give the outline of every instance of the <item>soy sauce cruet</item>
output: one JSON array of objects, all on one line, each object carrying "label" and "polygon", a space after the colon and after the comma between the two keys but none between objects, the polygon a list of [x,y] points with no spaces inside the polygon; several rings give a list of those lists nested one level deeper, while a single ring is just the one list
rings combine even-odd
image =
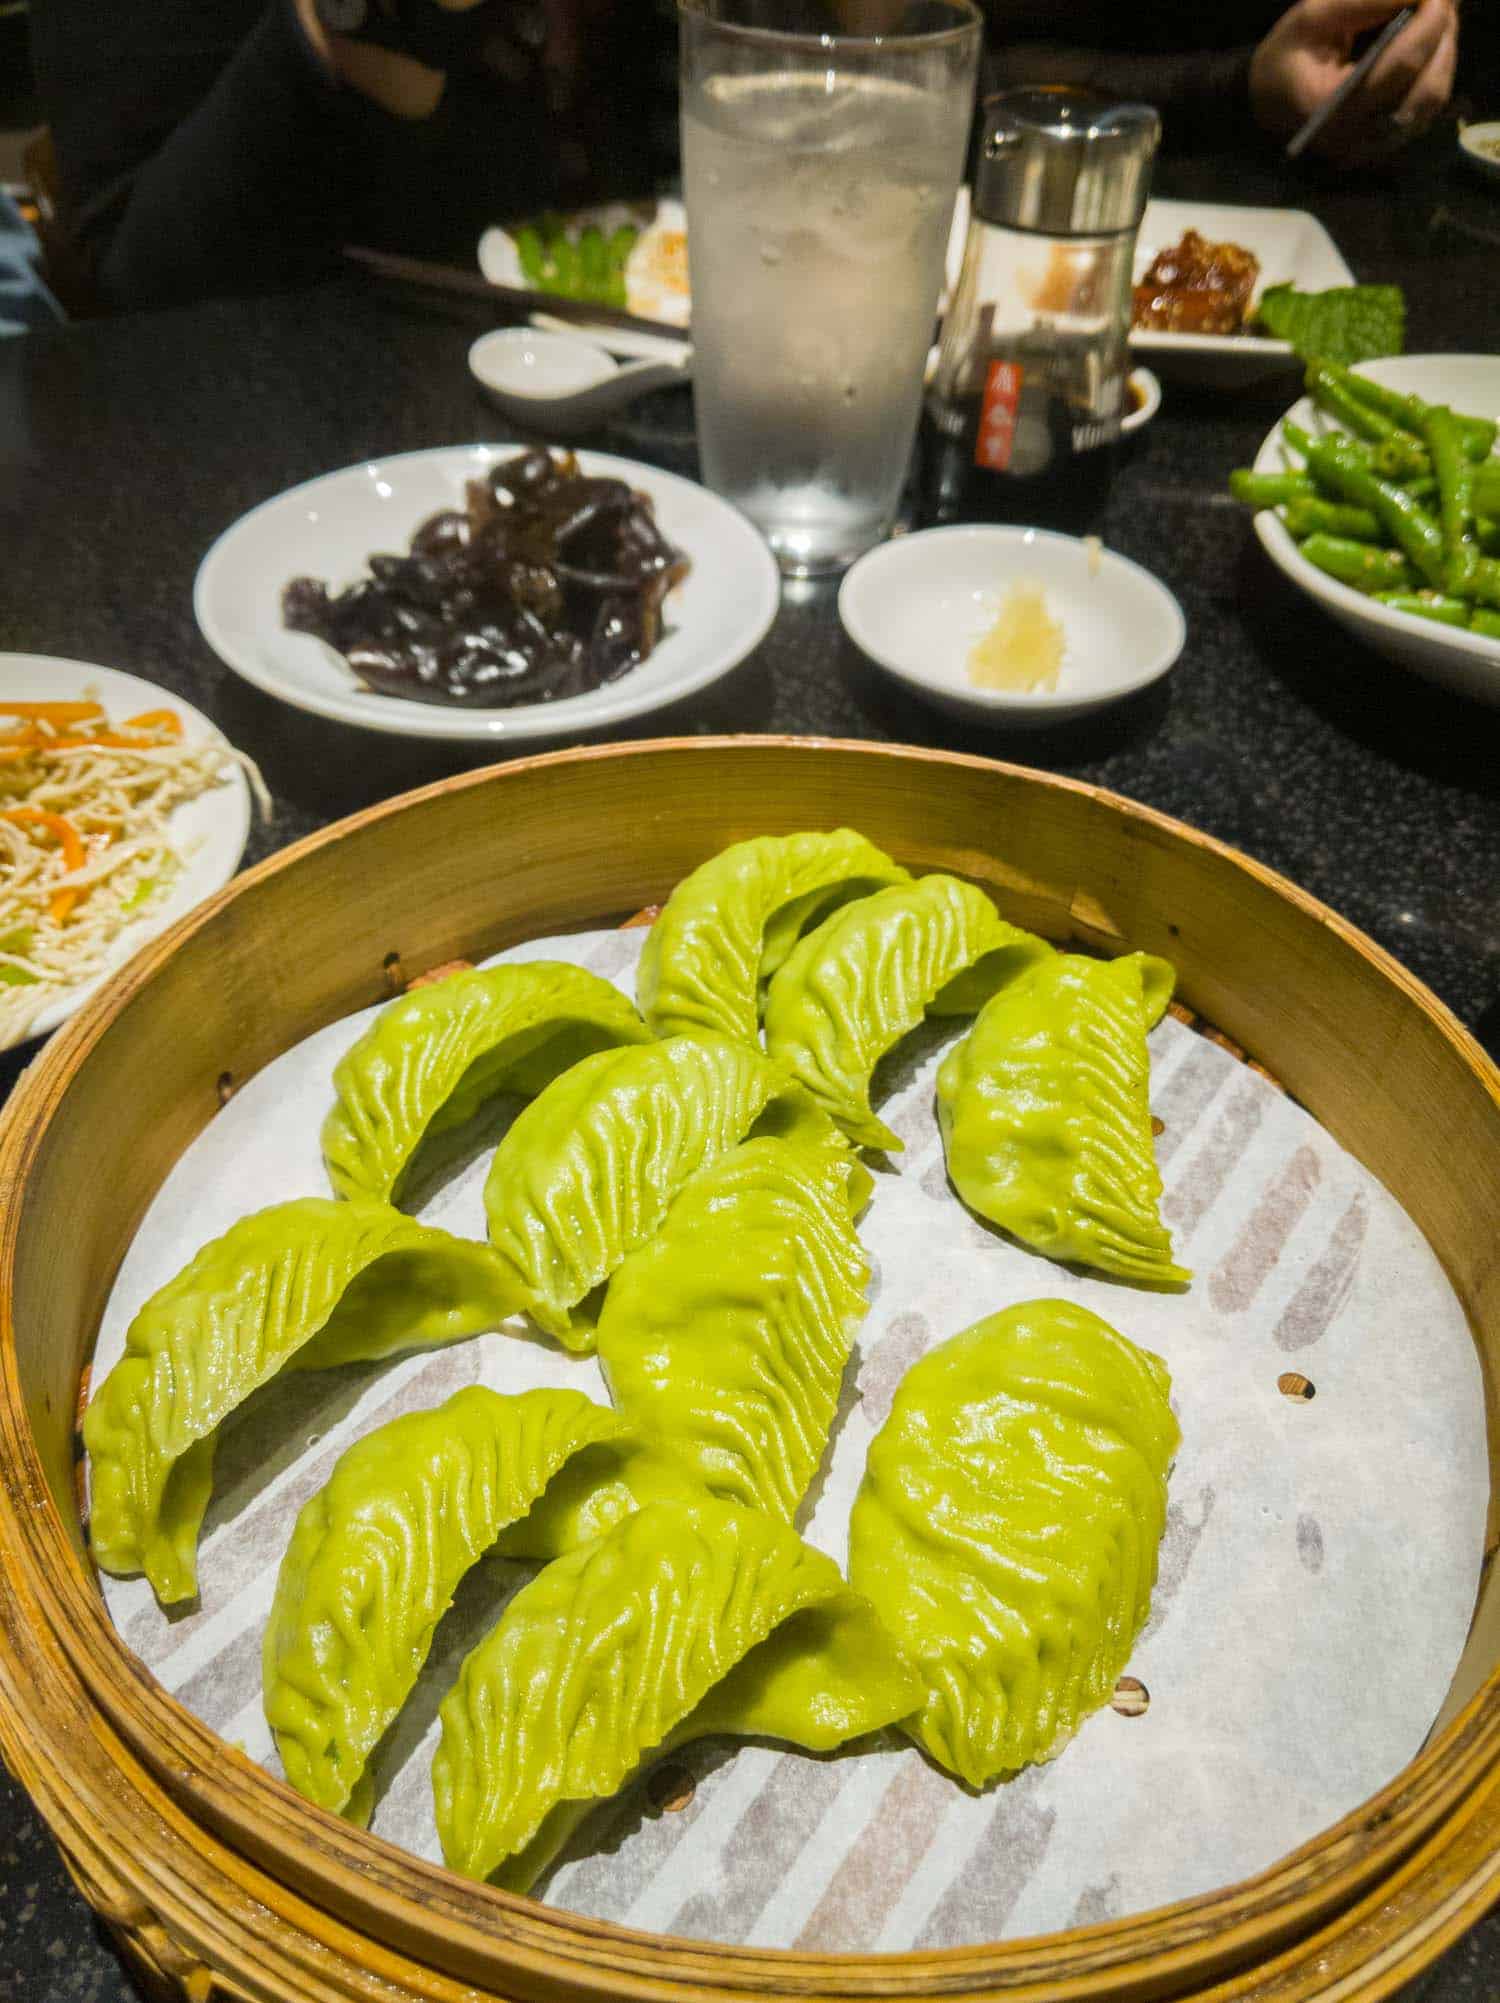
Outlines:
[{"label": "soy sauce cruet", "polygon": [[1011,90],[988,100],[965,258],[945,325],[926,407],[926,512],[936,520],[995,519],[1082,531],[1095,527],[1106,498],[1125,407],[1133,255],[1160,133],[1158,114],[1146,104],[1119,103],[1085,90],[1046,87]]}]

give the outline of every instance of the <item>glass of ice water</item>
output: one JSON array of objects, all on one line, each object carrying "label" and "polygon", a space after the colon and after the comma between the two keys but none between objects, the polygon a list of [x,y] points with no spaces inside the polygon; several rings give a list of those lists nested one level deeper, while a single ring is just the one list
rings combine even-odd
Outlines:
[{"label": "glass of ice water", "polygon": [[785,573],[804,576],[841,569],[890,533],[909,461],[974,100],[982,18],[971,0],[678,0],[682,35],[682,122],[698,440],[705,483],[740,506],[766,535]]}]

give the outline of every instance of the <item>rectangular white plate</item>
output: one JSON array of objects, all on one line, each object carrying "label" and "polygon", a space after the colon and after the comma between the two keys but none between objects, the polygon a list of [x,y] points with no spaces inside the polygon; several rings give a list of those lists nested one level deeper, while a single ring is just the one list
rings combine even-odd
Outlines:
[{"label": "rectangular white plate", "polygon": [[[1133,277],[1140,279],[1160,251],[1178,242],[1186,230],[1193,229],[1211,240],[1235,242],[1253,253],[1261,265],[1254,298],[1267,287],[1286,282],[1308,292],[1355,283],[1355,278],[1323,225],[1307,211],[1155,200],[1148,202],[1138,235]],[[1231,388],[1273,375],[1297,364],[1289,343],[1248,334],[1200,335],[1137,330],[1131,334],[1131,347],[1163,377]]]}]

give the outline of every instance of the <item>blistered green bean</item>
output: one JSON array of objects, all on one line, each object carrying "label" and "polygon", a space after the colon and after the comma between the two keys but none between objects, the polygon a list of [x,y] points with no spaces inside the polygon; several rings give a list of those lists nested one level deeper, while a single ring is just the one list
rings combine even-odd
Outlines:
[{"label": "blistered green bean", "polygon": [[1391,590],[1412,590],[1420,587],[1421,577],[1398,552],[1363,543],[1314,533],[1300,545],[1301,554],[1316,567],[1339,581],[1370,594]]},{"label": "blistered green bean", "polygon": [[1254,508],[1276,507],[1299,496],[1311,497],[1315,492],[1314,484],[1307,474],[1294,472],[1264,473],[1247,468],[1238,468],[1230,474],[1229,484],[1232,497],[1242,504]]},{"label": "blistered green bean", "polygon": [[1429,452],[1421,442],[1400,431],[1393,431],[1387,438],[1371,448],[1371,461],[1374,469],[1380,477],[1407,484],[1419,477],[1431,477],[1431,462]]},{"label": "blistered green bean", "polygon": [[[1414,434],[1421,433],[1423,417],[1431,407],[1423,398],[1393,389],[1353,370],[1343,370],[1329,363],[1330,371],[1344,379],[1347,387],[1369,408],[1384,414]],[[1477,463],[1492,452],[1498,427],[1492,420],[1455,412],[1467,455]]]},{"label": "blistered green bean", "polygon": [[1329,500],[1319,495],[1309,494],[1290,496],[1284,506],[1283,518],[1290,533],[1299,541],[1312,533],[1324,533],[1370,543],[1382,543],[1386,537],[1383,525],[1370,510],[1348,503]]},{"label": "blistered green bean", "polygon": [[1472,535],[1472,503],[1473,468],[1464,451],[1456,416],[1447,406],[1432,405],[1424,412],[1423,429],[1438,485],[1439,517],[1444,550],[1444,585],[1451,594],[1466,595],[1468,575],[1478,551]]},{"label": "blistered green bean", "polygon": [[1446,561],[1442,531],[1438,524],[1405,489],[1378,478],[1344,439],[1329,439],[1315,444],[1308,456],[1308,467],[1320,484],[1330,486],[1345,500],[1374,512],[1392,540],[1430,586],[1440,589],[1446,580]]},{"label": "blistered green bean", "polygon": [[1452,626],[1469,627],[1472,608],[1461,598],[1431,592],[1382,592],[1374,594],[1379,602],[1397,610]]},{"label": "blistered green bean", "polygon": [[1482,605],[1500,610],[1500,558],[1477,555],[1469,569],[1467,588],[1471,596]]},{"label": "blistered green bean", "polygon": [[1362,402],[1345,383],[1346,372],[1320,361],[1308,363],[1305,375],[1305,386],[1316,404],[1356,436],[1378,443],[1390,437],[1401,428],[1392,417]]}]

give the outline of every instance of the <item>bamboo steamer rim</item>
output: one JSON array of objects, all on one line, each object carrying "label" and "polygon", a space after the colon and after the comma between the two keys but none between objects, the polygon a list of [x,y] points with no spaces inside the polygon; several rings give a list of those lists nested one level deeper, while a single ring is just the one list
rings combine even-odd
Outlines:
[{"label": "bamboo steamer rim", "polygon": [[[22,1204],[9,1202],[0,1225],[0,1563],[17,1589],[10,1621],[0,1605],[0,1740],[26,1775],[64,1847],[118,1873],[137,1861],[84,1829],[88,1802],[109,1804],[123,1774],[159,1793],[201,1838],[190,1850],[235,1859],[235,1875],[291,1895],[324,1924],[352,1928],[367,1962],[395,1951],[410,1996],[473,1996],[475,1981],[501,1996],[717,1997],[748,1993],[829,1997],[1003,1994],[1017,2002],[1090,1998],[1386,1996],[1464,1929],[1500,1891],[1500,1664],[1449,1726],[1375,1797],[1255,1878],[1150,1912],[1031,1940],[898,1955],[816,1955],[675,1939],[596,1922],[465,1880],[317,1810],[211,1732],[162,1689],[124,1645],[54,1503],[21,1400],[12,1305]],[[1242,874],[1325,929],[1405,995],[1500,1109],[1500,1073],[1448,1009],[1381,947],[1274,871],[1171,817],[1093,785],[967,754],[833,739],[734,736],[642,741],[550,753],[443,779],[318,831],[256,865],[145,948],[49,1045],[20,1081],[0,1124],[0,1189],[24,1193],[64,1090],[91,1050],[183,945],[265,884],[353,834],[441,798],[559,767],[577,769],[696,752],[780,759],[797,752],[980,772],[1085,800]],[[43,1620],[56,1658],[94,1729],[87,1749],[65,1739],[52,1770],[28,1755],[28,1739],[47,1741],[46,1702],[14,1670],[30,1652],[21,1607]],[[1374,1960],[1363,1934],[1399,1885],[1404,1932]],[[191,1864],[178,1833],[146,1861],[157,1887]],[[253,1995],[375,1994],[356,1986],[335,1991],[268,1988]],[[1338,1984],[1338,1940],[1354,1955]]]}]

